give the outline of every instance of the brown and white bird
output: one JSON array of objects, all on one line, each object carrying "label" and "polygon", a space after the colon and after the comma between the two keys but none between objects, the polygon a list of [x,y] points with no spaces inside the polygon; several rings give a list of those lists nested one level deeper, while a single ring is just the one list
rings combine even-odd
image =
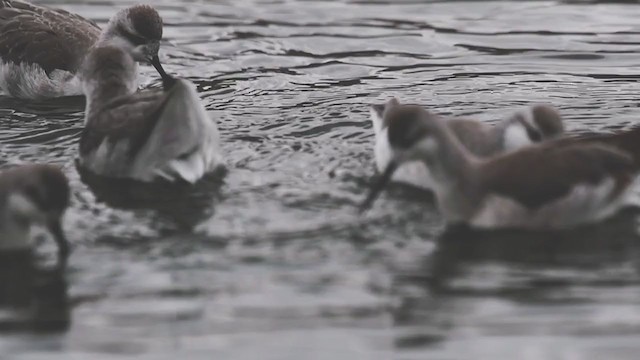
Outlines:
[{"label": "brown and white bird", "polygon": [[574,144],[554,147],[554,141],[528,146],[518,150],[486,158],[477,157],[463,145],[443,118],[418,106],[398,105],[391,103],[385,111],[385,121],[388,125],[387,135],[392,153],[390,162],[362,205],[362,209],[368,208],[387,184],[398,167],[409,161],[421,161],[428,167],[431,173],[439,209],[449,223],[462,223],[479,228],[516,228],[545,230],[567,228],[598,221],[610,216],[623,206],[631,184],[637,172],[629,155],[613,147],[595,143]]},{"label": "brown and white bird", "polygon": [[120,47],[106,46],[92,49],[80,71],[80,76],[86,96],[85,127],[81,135],[79,165],[94,174],[116,178],[124,178],[147,182],[162,179],[171,181],[182,180],[193,183],[222,164],[219,135],[216,123],[208,115],[193,84],[189,80],[173,78],[159,69],[165,88],[156,90],[151,89],[135,92],[136,68],[134,58]]},{"label": "brown and white bird", "polygon": [[[474,154],[481,157],[491,156],[502,152],[515,150],[525,146],[559,137],[564,133],[564,125],[560,115],[552,106],[537,104],[516,112],[509,117],[493,125],[467,118],[453,117],[447,119],[446,124],[465,147]],[[385,109],[401,105],[397,99],[393,98],[385,105],[372,105],[370,113],[376,139],[374,149],[376,165],[379,172],[384,171],[392,156],[392,151],[387,136],[389,123],[385,121]],[[428,190],[433,189],[433,183],[429,170],[422,161],[413,161],[402,164],[395,172],[392,180]]]},{"label": "brown and white bird", "polygon": [[30,230],[32,225],[41,225],[47,228],[57,243],[61,257],[66,257],[69,252],[69,246],[62,227],[62,219],[70,201],[70,190],[66,176],[58,167],[46,165],[22,165],[0,172],[0,251],[27,250],[31,248]]},{"label": "brown and white bird", "polygon": [[160,64],[157,54],[163,30],[162,20],[156,10],[147,5],[136,5],[117,12],[102,31],[94,22],[63,10],[40,6],[17,0],[0,0],[0,89],[8,96],[30,99],[39,99],[64,96],[79,95],[83,93],[80,82],[76,75],[89,50],[96,44],[116,46],[128,52],[138,61],[152,64],[157,68]]}]

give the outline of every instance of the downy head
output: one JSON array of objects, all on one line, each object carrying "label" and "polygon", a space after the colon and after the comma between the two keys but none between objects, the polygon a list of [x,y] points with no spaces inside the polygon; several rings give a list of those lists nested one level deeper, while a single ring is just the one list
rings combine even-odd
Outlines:
[{"label": "downy head", "polygon": [[164,80],[167,75],[161,65],[158,57],[158,53],[163,32],[163,23],[162,19],[156,10],[152,7],[148,5],[136,5],[131,7],[121,10],[112,17],[102,33],[97,46],[104,46],[109,45],[121,48],[127,52],[138,62],[149,63],[153,65]]},{"label": "downy head", "polygon": [[47,228],[57,243],[60,255],[66,257],[69,251],[68,242],[64,234],[62,223],[63,216],[70,202],[70,190],[67,178],[59,168],[47,165],[23,165],[0,173],[0,182],[6,197],[5,210],[14,227],[19,228],[23,234],[27,235],[32,224],[41,225]]},{"label": "downy head", "polygon": [[545,141],[556,138],[564,134],[564,125],[561,116],[556,109],[548,105],[538,104],[517,112],[507,120],[503,135],[504,147],[505,151],[511,151],[535,143]]}]

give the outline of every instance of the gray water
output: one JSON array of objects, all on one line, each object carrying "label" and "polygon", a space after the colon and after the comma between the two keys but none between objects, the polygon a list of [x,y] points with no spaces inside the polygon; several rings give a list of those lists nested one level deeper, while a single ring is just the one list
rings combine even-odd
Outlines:
[{"label": "gray water", "polygon": [[[74,250],[64,277],[44,276],[28,310],[0,312],[0,359],[409,359],[637,359],[640,351],[640,288],[637,214],[627,212],[602,225],[553,235],[448,232],[429,195],[400,185],[385,193],[367,216],[358,216],[354,206],[363,198],[373,170],[373,133],[366,106],[395,96],[446,114],[471,115],[489,123],[532,102],[551,102],[566,116],[569,131],[606,131],[631,125],[637,121],[640,65],[640,5],[575,1],[558,2],[392,1],[235,0],[219,1],[162,0],[153,2],[165,20],[165,39],[160,56],[168,71],[194,80],[210,115],[218,120],[229,170],[193,189],[166,189],[86,185],[74,166],[83,114],[83,99],[63,99],[36,104],[0,97],[0,165],[36,162],[62,164],[73,185],[72,204],[64,223]],[[43,1],[105,23],[113,12],[131,2]],[[55,257],[51,241],[41,241],[38,252],[45,264]],[[152,68],[144,67],[145,85],[156,86],[160,83]]]}]

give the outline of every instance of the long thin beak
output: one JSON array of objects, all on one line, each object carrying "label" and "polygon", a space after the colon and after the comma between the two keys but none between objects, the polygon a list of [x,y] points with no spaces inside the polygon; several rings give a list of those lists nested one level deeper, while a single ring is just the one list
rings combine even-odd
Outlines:
[{"label": "long thin beak", "polygon": [[66,260],[69,254],[69,243],[64,234],[61,223],[61,218],[52,219],[48,222],[47,227],[50,232],[54,238],[58,246],[58,250],[59,254],[62,259]]},{"label": "long thin beak", "polygon": [[390,181],[394,173],[398,166],[396,162],[391,161],[387,166],[384,172],[376,182],[372,186],[367,197],[360,207],[360,211],[361,213],[367,210],[371,207],[382,191],[383,191]]},{"label": "long thin beak", "polygon": [[163,82],[163,87],[167,90],[173,85],[175,84],[176,80],[174,77],[166,73],[160,62],[159,58],[156,54],[151,60],[150,62],[157,71],[161,77]]}]

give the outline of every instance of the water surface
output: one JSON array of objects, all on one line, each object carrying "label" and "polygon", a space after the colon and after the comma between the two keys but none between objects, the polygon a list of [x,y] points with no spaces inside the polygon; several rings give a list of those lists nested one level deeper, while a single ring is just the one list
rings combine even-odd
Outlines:
[{"label": "water surface", "polygon": [[[228,0],[218,1],[161,0],[154,3],[165,20],[165,40],[160,54],[167,70],[193,80],[211,116],[219,121],[229,172],[194,189],[116,188],[88,187],[73,166],[84,113],[82,99],[63,99],[36,104],[0,97],[0,165],[43,161],[62,165],[73,183],[73,203],[65,222],[74,251],[63,281],[54,282],[53,290],[40,283],[32,315],[0,312],[0,359],[11,359],[314,359],[636,359],[640,348],[640,285],[636,214],[627,213],[603,225],[579,231],[545,236],[514,234],[473,234],[447,231],[428,194],[398,186],[385,193],[366,217],[358,217],[354,205],[362,199],[373,170],[373,133],[366,106],[395,96],[446,114],[471,115],[489,123],[532,102],[552,102],[566,117],[570,131],[607,130],[631,126],[638,120],[640,6],[592,1],[537,2]],[[41,2],[76,12],[105,24],[111,14],[131,1],[95,2],[49,0]],[[160,82],[151,67],[144,67],[145,85],[157,86]],[[39,250],[45,260],[53,257],[54,245],[44,241]],[[43,331],[39,324],[58,324]]]}]

